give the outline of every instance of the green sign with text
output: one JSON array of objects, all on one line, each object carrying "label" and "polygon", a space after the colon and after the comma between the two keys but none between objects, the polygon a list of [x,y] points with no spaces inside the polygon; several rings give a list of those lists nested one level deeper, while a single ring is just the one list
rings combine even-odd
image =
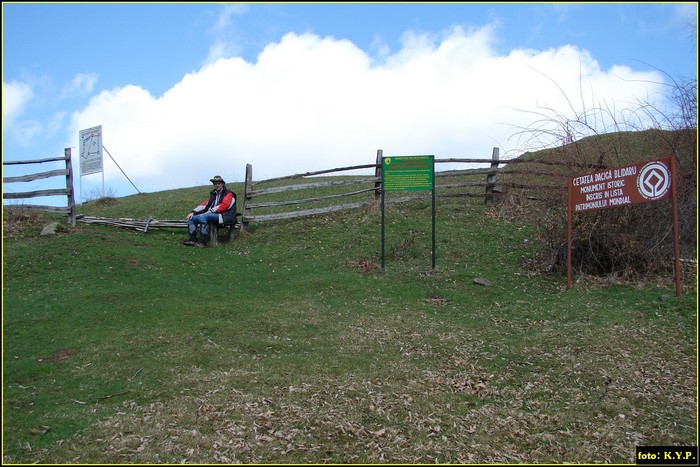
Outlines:
[{"label": "green sign with text", "polygon": [[387,157],[383,158],[382,182],[384,191],[410,191],[433,190],[434,186],[434,156],[403,156]]}]

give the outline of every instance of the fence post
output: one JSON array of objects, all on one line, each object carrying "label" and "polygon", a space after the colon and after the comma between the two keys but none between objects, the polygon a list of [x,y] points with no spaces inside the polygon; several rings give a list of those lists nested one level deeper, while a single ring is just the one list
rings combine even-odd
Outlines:
[{"label": "fence post", "polygon": [[380,197],[382,186],[383,156],[383,149],[378,149],[377,151],[375,173],[375,177],[379,179],[379,180],[375,182],[375,199],[378,199]]},{"label": "fence post", "polygon": [[75,228],[76,224],[76,209],[73,184],[73,174],[71,158],[71,148],[64,148],[64,153],[67,172],[66,177],[67,201],[68,201],[67,206],[69,210],[68,217],[68,223]]},{"label": "fence post", "polygon": [[250,213],[250,209],[252,186],[252,164],[246,164],[245,186],[244,191],[243,209],[242,213],[241,224],[241,232],[246,232],[248,229],[248,217]]},{"label": "fence post", "polygon": [[499,148],[494,146],[492,153],[492,161],[488,174],[487,172],[485,195],[485,205],[491,205],[493,201],[493,195],[494,187],[496,183],[496,175],[499,163]]}]

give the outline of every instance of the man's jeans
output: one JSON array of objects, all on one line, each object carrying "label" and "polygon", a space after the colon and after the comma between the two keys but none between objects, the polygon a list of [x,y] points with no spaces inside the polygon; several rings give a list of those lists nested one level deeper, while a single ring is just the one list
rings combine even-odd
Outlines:
[{"label": "man's jeans", "polygon": [[190,235],[193,235],[196,231],[198,226],[202,226],[200,228],[203,239],[208,239],[209,222],[217,224],[219,223],[219,214],[215,213],[208,212],[206,213],[198,214],[193,216],[188,222],[188,230]]}]

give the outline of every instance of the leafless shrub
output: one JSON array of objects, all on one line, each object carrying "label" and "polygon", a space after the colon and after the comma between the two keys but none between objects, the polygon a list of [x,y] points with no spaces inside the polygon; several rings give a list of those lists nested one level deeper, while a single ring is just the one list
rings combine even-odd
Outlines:
[{"label": "leafless shrub", "polygon": [[14,205],[10,206],[5,206],[3,210],[3,237],[13,237],[25,235],[27,232],[35,230],[45,221],[45,215],[39,211],[26,208],[21,205]]},{"label": "leafless shrub", "polygon": [[87,193],[82,195],[83,202],[100,201],[106,202],[115,201],[116,195],[116,191],[112,188],[108,187],[101,190],[97,188],[94,188]]},{"label": "leafless shrub", "polygon": [[[539,150],[552,159],[568,162],[561,171],[561,178],[594,171],[580,168],[580,164],[596,164],[602,167],[612,167],[666,157],[675,157],[677,169],[678,213],[682,256],[695,258],[696,254],[697,128],[696,79],[671,80],[663,108],[649,101],[638,101],[632,109],[619,112],[605,105],[578,111],[569,100],[571,118],[549,107],[533,113],[538,118],[531,126],[520,129],[515,135],[529,150]],[[670,270],[673,256],[673,221],[672,202],[658,202],[592,212],[575,215],[573,221],[572,267],[579,272],[598,275],[611,275],[637,278]],[[567,250],[566,193],[562,190],[537,193],[538,203],[531,203],[527,212],[537,220],[540,251],[537,255],[536,268],[541,271],[565,272]],[[560,143],[552,148],[553,142]]]}]

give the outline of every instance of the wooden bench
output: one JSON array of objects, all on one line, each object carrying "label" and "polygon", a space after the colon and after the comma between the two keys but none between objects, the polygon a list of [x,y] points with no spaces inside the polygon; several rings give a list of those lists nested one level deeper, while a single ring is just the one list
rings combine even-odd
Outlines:
[{"label": "wooden bench", "polygon": [[236,221],[222,224],[218,223],[209,223],[209,245],[214,246],[218,245],[218,232],[219,228],[227,228],[227,241],[232,241],[235,237],[235,229],[240,227],[240,222],[238,219],[241,215],[241,213],[236,213]]}]

